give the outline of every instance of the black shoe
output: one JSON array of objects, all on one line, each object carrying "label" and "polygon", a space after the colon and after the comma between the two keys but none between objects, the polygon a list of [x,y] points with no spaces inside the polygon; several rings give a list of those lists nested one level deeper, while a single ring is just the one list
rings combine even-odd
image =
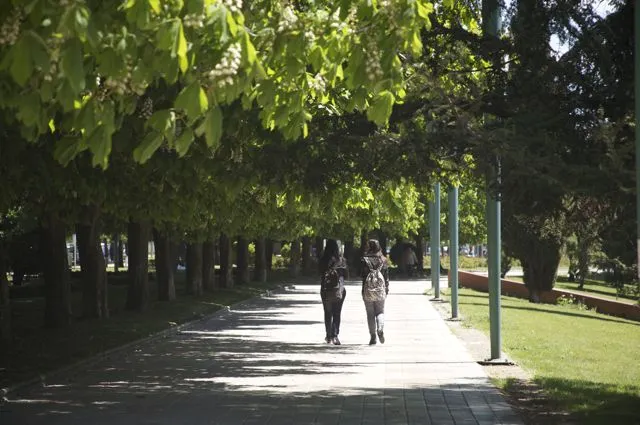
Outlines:
[{"label": "black shoe", "polygon": [[332,342],[332,338],[328,336],[325,337],[325,341],[328,345],[329,344]]},{"label": "black shoe", "polygon": [[384,332],[381,330],[380,330],[377,332],[380,343],[384,344],[385,342]]},{"label": "black shoe", "polygon": [[341,343],[338,337],[337,336],[333,338],[333,344],[336,345],[341,345]]},{"label": "black shoe", "polygon": [[369,345],[376,345],[377,343],[376,337],[374,333],[371,337],[370,342],[369,340]]}]

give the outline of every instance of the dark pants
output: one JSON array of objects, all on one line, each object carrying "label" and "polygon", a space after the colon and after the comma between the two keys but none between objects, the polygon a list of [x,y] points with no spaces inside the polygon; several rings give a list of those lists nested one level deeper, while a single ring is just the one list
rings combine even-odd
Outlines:
[{"label": "dark pants", "polygon": [[323,298],[324,316],[325,325],[326,333],[326,337],[329,338],[337,337],[339,333],[340,324],[341,318],[341,312],[346,294],[346,290],[343,290],[343,294],[341,300],[327,300]]}]

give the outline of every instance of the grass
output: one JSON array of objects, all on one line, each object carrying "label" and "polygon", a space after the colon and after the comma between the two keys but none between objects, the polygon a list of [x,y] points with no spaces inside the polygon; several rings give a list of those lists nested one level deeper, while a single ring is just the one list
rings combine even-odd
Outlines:
[{"label": "grass", "polygon": [[[520,365],[534,373],[534,379],[556,403],[562,409],[571,413],[578,423],[586,425],[640,423],[640,355],[640,323],[598,314],[577,305],[564,305],[532,304],[524,300],[502,296],[502,318],[501,322],[503,350]],[[465,325],[489,332],[488,294],[461,288],[459,300],[460,311]],[[513,383],[507,380],[498,382],[507,392]]]},{"label": "grass", "polygon": [[[56,369],[107,350],[136,340],[176,325],[208,315],[226,306],[258,295],[266,289],[272,289],[279,286],[275,283],[248,285],[238,285],[231,289],[221,289],[211,293],[206,293],[201,297],[184,295],[184,273],[178,273],[176,277],[177,300],[170,302],[153,302],[148,312],[144,313],[129,312],[124,310],[127,290],[126,282],[121,278],[111,279],[109,289],[109,302],[111,317],[105,320],[83,320],[77,317],[67,329],[43,329],[42,324],[44,298],[34,297],[14,299],[12,305],[13,312],[14,340],[10,345],[0,346],[0,388],[5,386],[35,377],[42,373]],[[72,292],[72,311],[77,312],[81,311],[81,292]],[[156,300],[155,282],[151,282],[152,286],[151,300]]]},{"label": "grass", "polygon": [[[591,279],[585,279],[585,284],[582,290],[578,289],[578,282],[570,282],[567,277],[558,275],[554,288],[558,289],[567,290],[579,294],[592,295],[596,295],[600,297],[626,303],[633,304],[638,301],[638,297],[634,294],[633,285],[625,285],[627,289],[624,294],[619,294],[614,287],[604,281]],[[514,281],[523,282],[523,278],[518,276],[509,276],[508,279]]]}]

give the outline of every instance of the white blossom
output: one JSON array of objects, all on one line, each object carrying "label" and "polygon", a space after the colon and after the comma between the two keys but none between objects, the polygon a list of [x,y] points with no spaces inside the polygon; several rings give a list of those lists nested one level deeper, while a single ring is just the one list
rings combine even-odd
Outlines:
[{"label": "white blossom", "polygon": [[241,52],[242,52],[240,44],[234,42],[225,52],[219,63],[211,70],[207,74],[208,78],[213,82],[217,82],[220,87],[227,85],[232,85],[234,81],[233,77],[238,73],[241,61]]},{"label": "white blossom", "polygon": [[236,13],[240,13],[242,9],[242,0],[224,0],[224,4],[231,12]]},{"label": "white blossom", "polygon": [[0,28],[0,46],[11,45],[15,44],[20,34],[20,29],[23,16],[21,9],[15,8],[12,13],[2,24]]}]

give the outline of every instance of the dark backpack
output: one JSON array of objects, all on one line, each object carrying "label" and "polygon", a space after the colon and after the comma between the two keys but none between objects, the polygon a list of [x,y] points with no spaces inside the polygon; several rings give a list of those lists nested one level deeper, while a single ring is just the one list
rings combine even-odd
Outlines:
[{"label": "dark backpack", "polygon": [[322,280],[322,288],[324,292],[327,299],[332,300],[341,300],[343,293],[343,288],[344,282],[343,277],[339,274],[335,264],[330,264],[326,271],[323,273]]}]

